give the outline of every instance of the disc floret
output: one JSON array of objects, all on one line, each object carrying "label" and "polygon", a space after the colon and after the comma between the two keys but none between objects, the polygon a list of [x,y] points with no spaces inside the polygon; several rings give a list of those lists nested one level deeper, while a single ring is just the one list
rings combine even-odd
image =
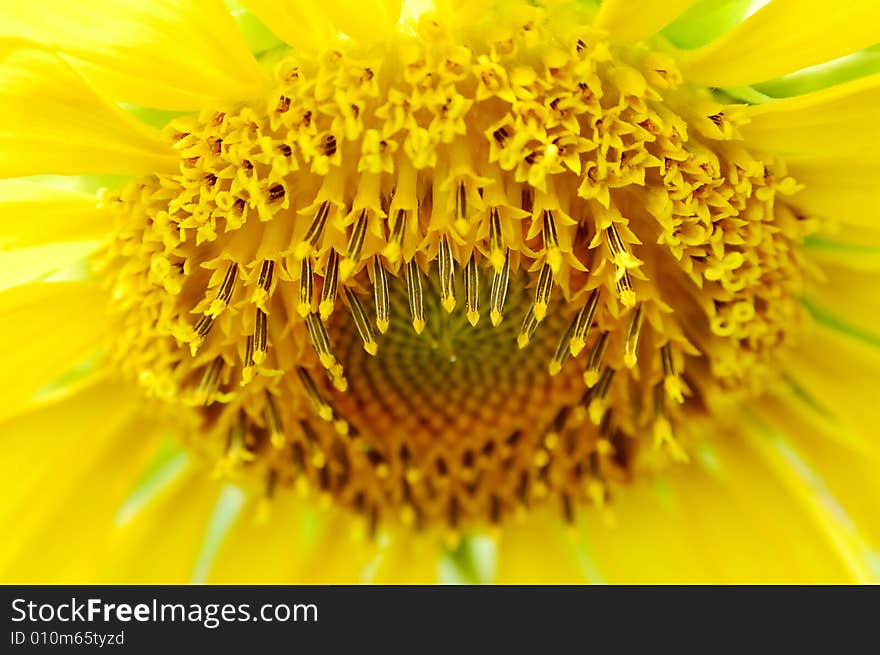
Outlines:
[{"label": "disc floret", "polygon": [[274,63],[274,87],[266,98],[174,120],[166,131],[180,158],[179,172],[132,181],[111,198],[119,223],[105,265],[121,323],[115,355],[122,369],[158,397],[189,409],[201,424],[189,440],[216,459],[223,473],[252,472],[272,492],[286,486],[319,491],[372,518],[429,525],[493,521],[550,498],[569,516],[579,502],[602,500],[609,481],[626,477],[637,467],[640,453],[654,450],[685,459],[691,418],[712,415],[716,398],[743,397],[761,390],[798,321],[803,268],[797,248],[812,225],[784,200],[798,188],[781,161],[752,154],[738,136],[739,114],[683,80],[661,45],[613,46],[582,17],[524,6],[494,21],[495,29],[449,29],[440,16],[424,15],[414,31],[401,30],[381,51],[342,39],[318,55],[290,54]]}]

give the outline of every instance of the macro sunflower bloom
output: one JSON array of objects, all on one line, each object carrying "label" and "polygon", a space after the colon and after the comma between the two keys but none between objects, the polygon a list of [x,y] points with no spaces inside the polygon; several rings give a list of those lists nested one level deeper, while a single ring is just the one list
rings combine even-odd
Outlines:
[{"label": "macro sunflower bloom", "polygon": [[582,582],[868,582],[880,577],[880,330],[877,326],[880,259],[880,85],[875,46],[880,40],[880,2],[775,0],[756,10],[741,0],[546,1],[244,0],[128,0],[2,2],[0,6],[0,310],[2,337],[0,576],[5,582]]}]

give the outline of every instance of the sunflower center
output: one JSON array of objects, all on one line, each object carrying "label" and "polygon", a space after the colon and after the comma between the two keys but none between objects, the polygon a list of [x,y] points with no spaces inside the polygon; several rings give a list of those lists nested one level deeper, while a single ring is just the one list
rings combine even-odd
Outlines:
[{"label": "sunflower center", "polygon": [[262,481],[269,496],[282,486],[317,491],[372,518],[425,525],[492,522],[549,498],[570,518],[577,503],[604,500],[609,482],[628,476],[647,455],[684,458],[700,418],[717,416],[719,406],[760,392],[798,322],[802,267],[797,248],[812,225],[782,200],[798,188],[782,162],[752,155],[737,136],[738,116],[705,91],[684,85],[671,59],[655,48],[610,46],[573,5],[547,10],[519,4],[483,24],[451,30],[431,14],[377,50],[341,40],[317,56],[289,55],[273,63],[275,86],[266,98],[173,121],[166,132],[180,155],[180,173],[132,181],[112,198],[119,222],[105,264],[120,319],[115,358],[148,392],[191,413],[197,427],[187,439],[224,473]]}]

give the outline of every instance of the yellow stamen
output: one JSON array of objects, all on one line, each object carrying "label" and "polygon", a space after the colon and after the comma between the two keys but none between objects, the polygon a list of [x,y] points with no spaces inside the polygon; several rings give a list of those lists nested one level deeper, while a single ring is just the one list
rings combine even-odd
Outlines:
[{"label": "yellow stamen", "polygon": [[596,342],[593,346],[590,352],[584,374],[584,381],[588,388],[592,388],[599,382],[599,370],[607,348],[609,339],[609,333],[603,331],[599,336]]},{"label": "yellow stamen", "polygon": [[332,313],[336,303],[338,279],[338,255],[335,250],[331,250],[327,261],[319,306],[319,314],[322,321],[326,321]]},{"label": "yellow stamen", "polygon": [[[297,311],[301,318],[305,318],[312,310],[313,282],[313,269],[310,257],[306,257],[302,261],[300,282],[299,285],[299,301],[297,307]],[[322,316],[325,320],[327,318]]]},{"label": "yellow stamen", "polygon": [[406,280],[409,299],[409,305],[412,324],[414,329],[417,334],[421,334],[425,326],[425,320],[422,289],[421,276],[418,266],[413,259],[406,264]]},{"label": "yellow stamen", "polygon": [[545,318],[551,295],[553,284],[553,277],[552,268],[549,263],[545,263],[541,270],[538,280],[535,292],[535,300],[533,306],[533,310],[534,319],[539,323]]},{"label": "yellow stamen", "polygon": [[376,311],[376,326],[380,333],[385,334],[390,324],[389,312],[390,308],[388,292],[388,283],[386,271],[377,255],[373,262],[373,278],[374,300]]},{"label": "yellow stamen", "polygon": [[641,306],[638,306],[634,312],[626,334],[624,360],[626,367],[631,369],[636,365],[637,359],[637,354],[643,319],[643,311]]},{"label": "yellow stamen", "polygon": [[597,288],[591,294],[584,306],[580,309],[575,319],[573,320],[571,338],[569,342],[570,355],[577,357],[586,345],[587,334],[592,324],[598,304],[599,296],[599,292]]},{"label": "yellow stamen", "polygon": [[466,304],[467,310],[466,315],[469,322],[472,326],[476,326],[480,318],[479,307],[479,288],[480,284],[478,267],[475,257],[472,255],[465,269],[465,286]]},{"label": "yellow stamen", "polygon": [[456,302],[454,288],[454,262],[448,236],[444,234],[440,240],[438,263],[439,263],[440,285],[441,304],[448,313],[452,313],[455,308]]},{"label": "yellow stamen", "polygon": [[377,353],[378,347],[373,334],[372,328],[363,305],[355,293],[349,287],[345,287],[345,295],[356,327],[360,336],[363,341],[365,351],[372,355]]},{"label": "yellow stamen", "polygon": [[506,252],[502,266],[495,270],[492,281],[490,302],[491,306],[490,311],[490,321],[493,326],[497,326],[502,322],[504,306],[507,297],[509,282],[510,271],[509,260],[509,252]]}]

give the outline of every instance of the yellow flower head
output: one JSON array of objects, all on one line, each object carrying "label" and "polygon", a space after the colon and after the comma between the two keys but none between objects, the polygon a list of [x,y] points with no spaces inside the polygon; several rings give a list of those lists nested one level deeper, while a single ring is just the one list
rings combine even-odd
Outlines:
[{"label": "yellow flower head", "polygon": [[[868,1],[836,7],[810,0],[774,0],[739,23],[748,3],[713,17],[710,1],[605,2],[443,1],[432,3],[252,0],[231,14],[215,0],[93,2],[56,10],[2,2],[0,174],[7,226],[0,233],[5,262],[0,299],[15,376],[0,412],[3,436],[27,432],[56,460],[100,451],[116,481],[94,487],[116,513],[115,565],[95,575],[132,580],[119,553],[135,552],[151,511],[173,530],[167,508],[183,501],[213,519],[194,535],[196,579],[253,580],[259,575],[230,564],[254,542],[281,553],[292,547],[332,563],[331,541],[364,580],[385,569],[395,579],[430,579],[424,568],[409,572],[399,562],[412,557],[433,568],[438,548],[486,562],[472,535],[492,534],[500,579],[792,579],[813,572],[811,554],[780,571],[719,566],[720,548],[702,564],[671,565],[716,541],[779,543],[809,535],[819,559],[831,548],[837,557],[813,578],[869,580],[880,517],[855,499],[878,471],[875,396],[880,363],[870,271],[877,270],[880,74],[776,100],[772,80],[879,42],[880,8]],[[53,446],[40,417],[72,412],[83,426]],[[528,574],[549,535],[564,551],[545,574]],[[620,549],[631,537],[655,550],[634,570]],[[171,431],[193,456],[149,445]],[[268,580],[302,576],[269,557]],[[743,512],[745,527],[729,526],[712,512]],[[64,188],[39,174],[86,176]],[[226,485],[211,514],[212,475]],[[71,492],[92,469],[86,465],[68,482]],[[356,545],[338,532],[371,536]],[[6,558],[20,562],[24,539]],[[87,271],[75,265],[91,252]],[[173,565],[159,579],[179,577]]]}]

